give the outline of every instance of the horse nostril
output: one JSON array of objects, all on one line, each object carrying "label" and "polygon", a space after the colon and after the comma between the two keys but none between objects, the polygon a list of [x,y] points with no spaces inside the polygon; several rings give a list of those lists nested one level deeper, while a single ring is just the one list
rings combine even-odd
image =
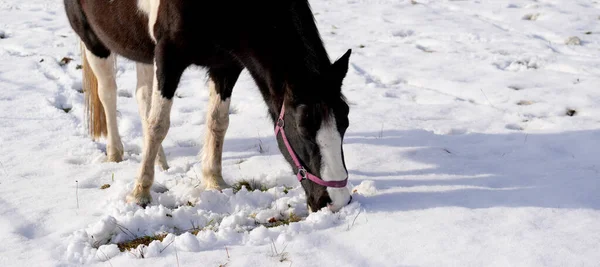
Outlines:
[{"label": "horse nostril", "polygon": [[347,205],[351,203],[353,199],[351,194],[350,197],[350,198],[347,204]]},{"label": "horse nostril", "polygon": [[331,203],[327,204],[327,207],[330,211],[335,212],[337,211],[336,207]]}]

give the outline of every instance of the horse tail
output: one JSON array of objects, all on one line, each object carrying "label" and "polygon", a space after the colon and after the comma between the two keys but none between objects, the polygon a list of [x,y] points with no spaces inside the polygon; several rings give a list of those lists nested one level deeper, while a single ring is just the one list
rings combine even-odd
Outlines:
[{"label": "horse tail", "polygon": [[99,138],[107,135],[107,126],[105,112],[98,93],[98,80],[90,65],[86,55],[86,47],[82,40],[80,43],[82,60],[82,86],[84,94],[86,125],[89,133],[93,140],[98,140]]}]

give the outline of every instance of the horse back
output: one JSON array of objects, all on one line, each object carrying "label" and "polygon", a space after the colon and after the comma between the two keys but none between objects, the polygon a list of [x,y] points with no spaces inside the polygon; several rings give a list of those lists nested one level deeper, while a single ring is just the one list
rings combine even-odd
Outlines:
[{"label": "horse back", "polygon": [[148,29],[148,16],[138,8],[137,0],[121,0],[117,1],[97,0],[64,0],[67,16],[73,29],[79,36],[86,45],[90,51],[100,57],[105,57],[109,55],[111,51],[133,61],[152,64],[154,56],[154,43],[150,36]]}]

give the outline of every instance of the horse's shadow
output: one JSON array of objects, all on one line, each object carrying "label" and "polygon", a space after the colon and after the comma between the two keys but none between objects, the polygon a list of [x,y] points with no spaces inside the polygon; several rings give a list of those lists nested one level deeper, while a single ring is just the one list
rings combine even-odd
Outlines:
[{"label": "horse's shadow", "polygon": [[[345,140],[347,146],[369,147],[375,149],[380,146],[393,147],[399,152],[394,155],[384,154],[382,158],[397,157],[398,164],[390,169],[390,164],[382,171],[364,166],[355,169],[349,164],[349,171],[352,183],[358,184],[365,180],[373,180],[379,192],[373,196],[361,198],[366,209],[373,211],[414,210],[453,206],[473,209],[499,207],[526,207],[600,209],[600,175],[598,163],[600,152],[595,144],[600,144],[600,130],[568,132],[554,134],[483,134],[437,135],[427,131],[389,131],[373,133],[349,133]],[[430,166],[425,168],[407,168],[403,162],[408,162]]]}]

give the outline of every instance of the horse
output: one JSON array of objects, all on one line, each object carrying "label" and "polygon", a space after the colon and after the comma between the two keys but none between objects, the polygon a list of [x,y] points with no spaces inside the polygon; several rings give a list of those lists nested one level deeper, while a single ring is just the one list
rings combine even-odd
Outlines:
[{"label": "horse", "polygon": [[87,122],[93,140],[106,136],[108,161],[122,162],[123,148],[117,127],[116,104],[115,58],[119,55],[136,63],[137,77],[136,93],[143,130],[142,158],[133,189],[125,200],[145,208],[153,201],[149,190],[154,183],[155,163],[163,169],[169,169],[162,144],[170,126],[170,113],[175,93],[183,73],[189,66],[199,66],[206,69],[210,93],[209,106],[206,116],[206,132],[202,152],[202,184],[206,190],[222,190],[230,186],[223,179],[221,165],[224,138],[229,125],[229,109],[232,91],[242,71],[247,70],[258,88],[267,107],[268,114],[273,123],[279,150],[290,166],[304,190],[309,211],[315,212],[326,207],[335,213],[353,201],[347,184],[348,174],[344,158],[343,139],[349,124],[349,106],[341,88],[347,74],[351,48],[332,63],[325,48],[308,0],[265,0],[259,1],[201,0],[64,0],[64,6],[70,25],[79,38],[83,62],[82,66]]}]

